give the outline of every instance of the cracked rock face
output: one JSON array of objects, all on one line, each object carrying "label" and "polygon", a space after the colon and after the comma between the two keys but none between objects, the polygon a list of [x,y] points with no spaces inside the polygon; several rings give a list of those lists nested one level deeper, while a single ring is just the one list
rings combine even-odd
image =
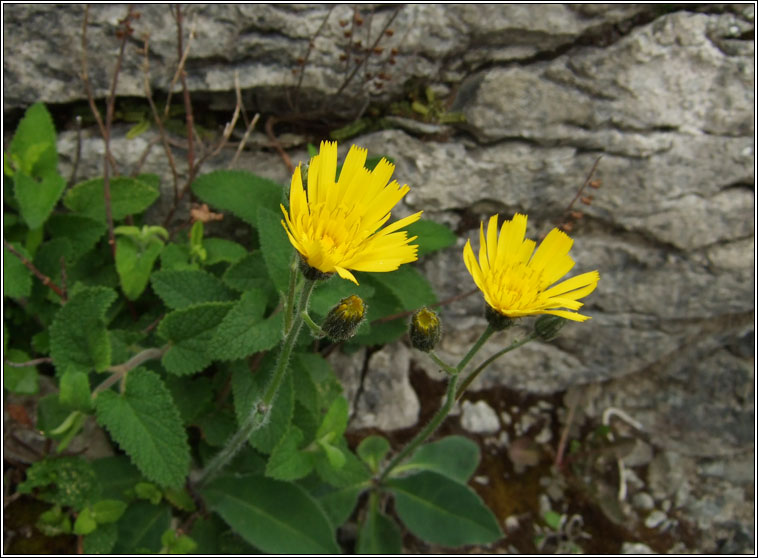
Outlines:
[{"label": "cracked rock face", "polygon": [[[703,6],[668,12],[654,5],[417,5],[359,8],[364,23],[355,26],[352,6],[260,5],[187,5],[184,30],[196,29],[186,66],[189,88],[225,109],[234,107],[233,78],[237,71],[247,110],[281,115],[293,110],[286,101],[301,76],[292,74],[317,31],[302,80],[301,108],[327,105],[337,116],[352,115],[364,104],[403,100],[409,84],[419,80],[467,118],[444,138],[423,135],[427,128],[404,126],[357,137],[353,142],[396,159],[395,177],[412,188],[393,218],[418,211],[461,232],[456,246],[423,258],[419,265],[444,300],[475,288],[460,255],[467,238],[478,248],[478,222],[496,212],[508,219],[517,211],[529,214],[529,237],[540,238],[558,220],[600,156],[594,178],[602,183],[591,205],[575,204],[585,214],[572,231],[575,273],[599,269],[601,281],[582,309],[592,320],[567,326],[550,344],[532,343],[492,364],[471,387],[474,391],[500,385],[536,393],[554,393],[580,384],[601,386],[585,412],[597,418],[610,406],[621,408],[641,423],[656,448],[692,459],[710,459],[707,471],[724,469],[731,456],[754,454],[754,381],[754,6],[746,5]],[[85,99],[78,79],[83,6],[5,5],[4,96],[6,109],[25,108],[34,102],[63,103]],[[362,389],[359,380],[366,356],[333,361],[356,408],[352,428],[373,427],[389,430],[415,425],[419,403],[407,377],[411,359],[434,374],[430,360],[396,343],[372,354]],[[150,82],[155,91],[167,90],[177,58],[175,24],[166,5],[143,5],[119,80],[119,95],[143,96],[142,57],[134,52],[145,32],[150,34]],[[126,6],[92,5],[89,14],[90,74],[97,97],[106,94],[118,45],[114,32]],[[475,294],[442,307],[445,334],[437,352],[455,363],[485,327],[481,295]],[[381,39],[382,52],[369,57],[365,71],[392,74],[380,89],[362,73],[343,86],[348,42],[372,43],[389,21],[392,34]],[[260,135],[237,166],[287,184],[288,172]],[[135,163],[153,132],[128,141],[125,126],[114,130],[113,149],[126,166]],[[102,167],[102,142],[87,131],[79,176],[95,176]],[[473,366],[531,329],[531,320],[523,320],[484,347]],[[67,177],[75,149],[74,132],[63,132],[60,141],[61,171]],[[162,174],[170,201],[170,174],[156,148],[143,170]],[[744,485],[743,477],[713,480],[713,493]],[[682,503],[704,518],[712,509],[682,495]],[[304,144],[295,142],[287,150],[293,161],[308,160]],[[203,169],[225,168],[234,153],[231,149]],[[681,472],[691,486],[701,486],[697,472]],[[721,510],[720,525],[744,518]]]}]

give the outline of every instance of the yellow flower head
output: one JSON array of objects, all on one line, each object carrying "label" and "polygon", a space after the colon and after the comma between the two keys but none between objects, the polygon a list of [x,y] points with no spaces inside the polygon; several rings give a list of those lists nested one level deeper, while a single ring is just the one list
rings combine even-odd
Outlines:
[{"label": "yellow flower head", "polygon": [[367,151],[354,145],[349,150],[337,181],[337,143],[323,141],[320,146],[319,154],[313,157],[308,168],[307,193],[303,187],[300,165],[295,171],[291,180],[289,212],[281,205],[285,219],[282,223],[291,242],[309,266],[325,273],[337,272],[342,278],[358,283],[350,270],[377,272],[395,271],[402,264],[417,260],[418,246],[409,244],[418,237],[408,238],[407,232],[399,229],[418,220],[422,212],[401,219],[382,229],[381,228],[390,218],[392,209],[409,191],[407,184],[400,187],[396,180],[388,183],[395,166],[383,158],[371,172],[365,166]]},{"label": "yellow flower head", "polygon": [[535,251],[536,242],[525,238],[527,215],[516,214],[512,220],[504,222],[498,238],[497,214],[490,218],[485,238],[484,223],[480,227],[479,261],[477,262],[469,240],[464,248],[464,262],[489,306],[502,315],[513,318],[538,314],[551,314],[579,322],[586,320],[590,317],[569,310],[577,310],[584,304],[578,300],[596,289],[599,278],[598,271],[587,272],[550,287],[573,268],[575,261],[568,255],[574,240],[558,229],[552,229]]}]

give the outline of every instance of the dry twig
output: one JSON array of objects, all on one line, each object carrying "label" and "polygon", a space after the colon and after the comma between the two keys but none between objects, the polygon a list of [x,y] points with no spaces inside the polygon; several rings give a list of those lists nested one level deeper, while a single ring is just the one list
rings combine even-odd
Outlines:
[{"label": "dry twig", "polygon": [[21,263],[28,269],[46,286],[47,286],[57,294],[65,304],[66,299],[65,294],[59,286],[53,282],[51,278],[42,273],[39,269],[35,267],[33,263],[26,259],[21,253],[16,250],[14,246],[5,239],[3,239],[4,246],[13,254],[20,259]]}]

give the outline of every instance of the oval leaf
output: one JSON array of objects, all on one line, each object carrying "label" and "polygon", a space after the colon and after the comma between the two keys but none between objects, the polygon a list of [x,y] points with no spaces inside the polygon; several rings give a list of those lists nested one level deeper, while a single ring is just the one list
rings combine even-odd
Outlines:
[{"label": "oval leaf", "polygon": [[390,480],[387,484],[395,496],[398,515],[411,532],[426,541],[447,546],[459,546],[469,544],[486,544],[498,540],[502,535],[498,522],[492,513],[473,490],[442,475],[432,472],[423,472],[406,478]]},{"label": "oval leaf", "polygon": [[233,529],[250,543],[266,553],[300,554],[334,554],[340,552],[332,527],[320,506],[302,489],[296,485],[259,476],[248,476],[232,477],[228,476],[217,479],[201,491],[210,508],[218,513]]}]

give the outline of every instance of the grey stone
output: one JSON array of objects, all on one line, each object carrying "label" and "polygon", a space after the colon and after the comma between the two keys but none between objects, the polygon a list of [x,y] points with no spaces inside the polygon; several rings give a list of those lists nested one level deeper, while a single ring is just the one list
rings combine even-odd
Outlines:
[{"label": "grey stone", "polygon": [[654,500],[650,494],[643,492],[639,492],[632,497],[632,503],[636,509],[644,511],[652,510],[655,504]]},{"label": "grey stone", "polygon": [[463,401],[461,408],[461,425],[466,431],[477,433],[496,433],[500,428],[500,424],[496,412],[484,401],[481,400],[474,403],[467,401]]},{"label": "grey stone", "polygon": [[420,405],[418,398],[409,382],[410,350],[399,342],[387,346],[371,355],[368,365],[368,371],[364,380],[364,390],[357,403],[354,417],[350,425],[352,429],[373,427],[388,431],[409,427],[417,424]]},{"label": "grey stone", "polygon": [[649,514],[648,514],[644,522],[645,526],[650,529],[653,529],[660,526],[666,521],[667,517],[665,513],[659,510],[654,510]]},{"label": "grey stone", "polygon": [[621,554],[655,554],[656,552],[647,545],[643,543],[633,542],[623,542],[621,550]]}]

